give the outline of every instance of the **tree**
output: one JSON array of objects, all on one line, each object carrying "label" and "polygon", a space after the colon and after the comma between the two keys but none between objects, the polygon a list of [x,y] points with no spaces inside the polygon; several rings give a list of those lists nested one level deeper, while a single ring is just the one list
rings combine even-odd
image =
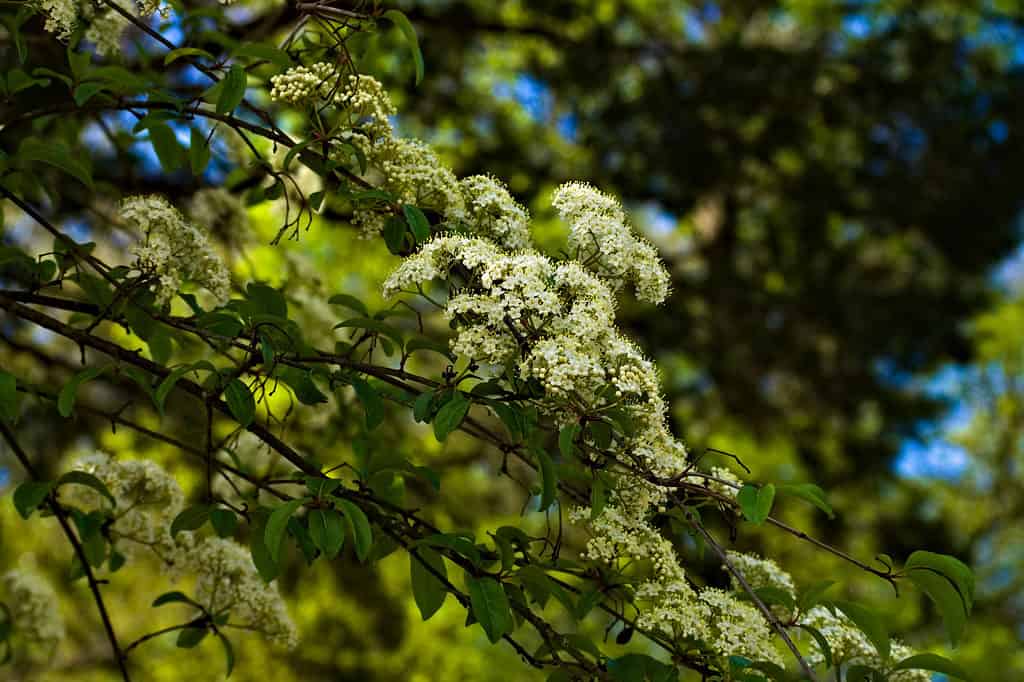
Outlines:
[{"label": "tree", "polygon": [[[296,629],[278,590],[283,582],[300,595],[313,569],[338,560],[351,570],[405,556],[415,606],[425,621],[452,602],[466,612],[466,624],[552,679],[667,680],[691,670],[707,679],[816,679],[827,670],[867,679],[923,680],[932,669],[964,677],[951,661],[892,642],[878,609],[829,595],[830,583],[798,588],[772,560],[730,551],[721,535],[742,525],[769,526],[893,585],[913,583],[934,601],[955,643],[974,601],[973,575],[957,558],[921,550],[876,568],[773,517],[776,494],[833,513],[817,484],[746,483],[688,451],[669,431],[657,368],[615,325],[619,299],[663,303],[673,280],[654,247],[632,229],[618,200],[584,183],[562,183],[550,201],[569,237],[538,242],[527,210],[492,176],[457,177],[427,144],[396,134],[392,99],[357,57],[381,58],[375,30],[391,25],[406,43],[401,48],[418,82],[425,78],[416,30],[395,9],[296,4],[290,24],[271,13],[243,43],[231,8],[176,5],[162,19],[156,2],[134,6],[61,0],[4,14],[11,46],[6,55],[2,195],[13,222],[3,260],[10,370],[0,376],[3,440],[26,477],[11,496],[20,517],[62,535],[70,547],[70,573],[94,599],[99,624],[81,635],[85,643],[101,632],[109,652],[101,660],[127,678],[146,670],[145,653],[170,635],[178,648],[221,646],[231,675],[239,633],[254,632],[286,648],[296,644]],[[22,675],[48,660],[67,629],[39,572],[54,572],[52,560],[5,574],[4,646]],[[461,518],[473,516],[468,494],[414,450],[426,423],[434,440],[492,459],[491,468],[519,487],[520,515],[477,534],[458,531]],[[168,623],[134,611],[133,640],[112,615],[120,576],[139,565],[157,567],[183,585],[151,596],[155,612],[179,614]],[[63,456],[81,434],[96,443],[101,423],[146,440],[107,444],[114,455]],[[309,264],[339,259],[384,296],[339,286]]]}]

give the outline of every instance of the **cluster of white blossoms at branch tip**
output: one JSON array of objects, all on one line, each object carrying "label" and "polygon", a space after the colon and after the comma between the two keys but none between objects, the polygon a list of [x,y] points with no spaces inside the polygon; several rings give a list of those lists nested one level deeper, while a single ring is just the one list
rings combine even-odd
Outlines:
[{"label": "cluster of white blossoms at branch tip", "polygon": [[36,573],[22,568],[7,571],[0,579],[0,600],[9,610],[11,631],[18,645],[17,656],[31,661],[40,662],[52,660],[55,648],[66,635],[65,625],[59,609],[57,595],[51,586]]},{"label": "cluster of white blossoms at branch tip", "polygon": [[[93,474],[104,483],[117,502],[112,511],[114,521],[109,530],[110,540],[120,553],[131,559],[147,551],[158,559],[165,573],[176,581],[194,575],[195,591],[190,596],[212,613],[229,612],[229,623],[258,632],[274,642],[290,648],[297,644],[297,632],[275,583],[265,584],[257,572],[247,549],[230,539],[200,536],[190,532],[180,532],[172,538],[170,524],[184,506],[184,495],[176,480],[156,463],[146,460],[115,460],[103,452],[79,458],[71,468]],[[95,490],[82,486],[68,486],[63,502],[85,510],[110,509],[110,503]]]},{"label": "cluster of white blossoms at branch tip", "polygon": [[276,75],[271,78],[271,87],[270,96],[271,100],[296,105],[314,103],[329,96],[332,91],[337,88],[337,78],[336,67],[326,62],[318,62],[310,66],[299,66],[293,67],[281,74]]},{"label": "cluster of white blossoms at branch tip", "polygon": [[[120,49],[122,35],[130,24],[129,20],[115,9],[98,7],[90,0],[32,0],[32,5],[45,15],[44,30],[56,36],[59,40],[67,41],[81,24],[86,26],[84,39],[95,44],[97,54],[104,56],[117,53]],[[117,5],[126,13],[132,14],[136,7],[138,16],[147,17],[158,12],[164,17],[168,16],[169,8],[160,0],[115,0]]]},{"label": "cluster of white blossoms at branch tip", "polygon": [[127,197],[120,205],[120,217],[143,233],[143,240],[132,249],[136,259],[135,266],[143,275],[154,279],[153,286],[158,306],[169,303],[181,290],[186,281],[204,287],[212,294],[217,304],[226,302],[230,293],[230,277],[226,266],[210,242],[205,232],[189,221],[163,197],[156,195]]},{"label": "cluster of white blossoms at branch tip", "polygon": [[587,183],[573,182],[562,185],[556,190],[552,203],[561,216],[570,226],[569,245],[576,258],[603,277],[616,289],[629,282],[635,286],[638,299],[656,304],[664,301],[670,290],[670,277],[654,246],[633,234],[620,203],[613,197],[599,191]]}]

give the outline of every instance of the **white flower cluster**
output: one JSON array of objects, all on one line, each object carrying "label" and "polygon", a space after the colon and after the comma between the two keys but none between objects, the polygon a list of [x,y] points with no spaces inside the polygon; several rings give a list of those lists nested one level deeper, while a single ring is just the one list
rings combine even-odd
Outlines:
[{"label": "white flower cluster", "polygon": [[46,16],[44,29],[61,40],[68,40],[78,24],[80,11],[79,0],[37,0],[37,6]]},{"label": "white flower cluster", "polygon": [[[439,278],[458,278],[458,291],[448,299],[446,311],[458,330],[451,347],[458,354],[514,370],[520,377],[536,379],[546,391],[541,407],[561,423],[575,423],[584,414],[592,417],[611,410],[624,410],[637,430],[631,435],[623,434],[612,449],[621,461],[633,461],[656,476],[670,477],[681,473],[687,464],[686,450],[665,427],[665,407],[655,366],[615,328],[615,299],[608,283],[575,261],[556,263],[530,249],[509,253],[489,241],[460,235],[442,235],[425,244],[418,253],[404,260],[385,282],[384,291],[389,296]],[[613,565],[626,560],[651,565],[651,575],[636,588],[641,605],[639,625],[678,638],[688,637],[708,641],[713,651],[723,656],[741,653],[761,660],[780,661],[768,624],[755,609],[726,593],[697,591],[690,586],[671,542],[650,521],[667,503],[667,489],[623,475],[609,504],[593,521],[588,508],[570,510],[573,520],[589,524],[591,535],[584,555]]]},{"label": "white flower cluster", "polygon": [[[184,506],[184,495],[176,480],[157,464],[148,460],[116,460],[104,453],[95,453],[78,458],[73,464],[72,469],[92,474],[105,484],[118,504],[112,511],[114,521],[109,530],[111,542],[128,559],[148,550],[154,553],[167,565],[172,565],[180,549],[169,533],[170,524]],[[62,488],[62,501],[83,510],[111,509],[109,501],[98,492],[85,486],[72,485]]]},{"label": "white flower cluster", "polygon": [[[768,587],[780,590],[795,600],[796,590],[794,582],[791,576],[780,568],[777,563],[772,560],[759,557],[753,554],[747,554],[728,550],[727,557],[733,566],[754,590]],[[795,614],[783,606],[776,604],[771,607],[774,614],[782,621],[789,621]],[[742,587],[737,578],[730,573],[732,589],[736,591],[741,591]]]},{"label": "white flower cluster", "polygon": [[514,200],[503,183],[494,177],[483,175],[464,177],[459,183],[465,207],[465,221],[470,231],[479,236],[490,239],[510,252],[531,248],[532,243],[529,224],[530,216],[526,209]]},{"label": "white flower cluster", "polygon": [[19,645],[18,655],[35,662],[43,662],[52,659],[56,647],[66,635],[65,625],[59,609],[58,598],[52,587],[37,574],[24,569],[13,569],[4,574],[0,580],[0,599],[10,611],[12,634],[17,638]]},{"label": "white flower cluster", "polygon": [[[176,480],[156,463],[146,460],[115,460],[102,452],[78,459],[73,468],[93,474],[105,484],[117,502],[109,537],[118,549],[130,559],[145,550],[151,551],[160,561],[165,572],[175,580],[190,574],[196,577],[194,599],[212,613],[230,610],[230,622],[261,633],[275,643],[290,647],[297,644],[297,632],[275,583],[267,585],[260,577],[247,550],[232,540],[180,532],[172,538],[169,525],[184,506],[184,494]],[[109,508],[109,502],[93,489],[82,486],[67,486],[69,496],[63,501],[86,510]]]},{"label": "white flower cluster", "polygon": [[553,205],[570,227],[569,245],[576,258],[609,282],[616,289],[628,282],[635,286],[638,299],[658,304],[663,302],[669,293],[671,279],[655,248],[650,243],[635,236],[629,226],[623,209],[617,199],[599,191],[587,183],[571,182],[558,187],[553,198]]},{"label": "white flower cluster", "polygon": [[166,304],[179,293],[185,282],[190,281],[207,289],[218,304],[226,303],[230,292],[230,277],[226,266],[203,231],[187,220],[163,197],[156,195],[128,197],[121,202],[120,217],[144,234],[144,239],[133,248],[135,267],[144,274],[156,278],[155,290],[158,305]]},{"label": "white flower cluster", "polygon": [[[44,29],[63,41],[69,40],[79,24],[88,24],[84,37],[88,41],[95,44],[97,53],[102,56],[115,54],[120,50],[121,38],[130,22],[118,12],[112,9],[100,11],[93,3],[86,0],[32,0],[38,10],[46,15]],[[166,5],[162,6],[162,0],[137,0],[138,15],[145,17],[159,11],[161,16],[168,17],[169,9]],[[116,0],[118,5],[126,12],[132,12],[137,4],[128,0]]]},{"label": "white flower cluster", "polygon": [[[705,483],[709,489],[722,495],[729,498],[735,498],[743,482],[736,474],[729,469],[724,467],[712,467],[710,473],[717,480],[705,479]],[[728,486],[726,483],[733,484]]]},{"label": "white flower cluster", "polygon": [[[890,640],[890,654],[888,660],[884,660],[880,657],[876,648],[865,635],[850,619],[840,612],[835,613],[822,606],[815,606],[801,619],[801,623],[815,628],[820,631],[828,643],[831,650],[833,659],[837,663],[867,665],[889,673],[886,679],[895,682],[929,682],[932,678],[931,673],[924,670],[910,670],[890,671],[891,665],[916,653],[909,647],[896,639]],[[820,664],[823,659],[823,653],[816,642],[812,642],[812,652],[808,660],[814,664]]]},{"label": "white flower cluster", "polygon": [[243,625],[259,632],[272,641],[287,648],[294,648],[298,642],[297,632],[278,590],[276,583],[265,584],[255,569],[249,551],[234,541],[222,538],[206,538],[195,546],[188,555],[190,568],[197,573],[198,577],[193,597],[213,614],[229,609],[232,623]]},{"label": "white flower cluster", "polygon": [[309,67],[301,65],[289,69],[283,73],[271,77],[271,86],[270,96],[271,100],[296,105],[310,104],[326,98],[337,88],[338,77],[335,66],[326,62],[318,62]]},{"label": "white flower cluster", "polygon": [[[92,42],[98,55],[105,56],[117,54],[121,49],[121,40],[124,32],[129,25],[129,21],[122,15],[113,9],[109,9],[93,16],[84,35],[85,40]],[[131,8],[130,0],[118,0],[118,5],[127,10]]]}]

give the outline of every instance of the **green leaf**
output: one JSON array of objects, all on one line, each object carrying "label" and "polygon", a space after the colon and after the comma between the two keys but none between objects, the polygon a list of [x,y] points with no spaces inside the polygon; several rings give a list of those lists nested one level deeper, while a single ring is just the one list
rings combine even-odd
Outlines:
[{"label": "green leaf", "polygon": [[386,245],[391,253],[396,254],[400,254],[405,244],[406,226],[406,222],[396,216],[390,216],[385,223],[382,234]]},{"label": "green leaf", "polygon": [[833,666],[832,657],[832,652],[829,643],[822,633],[817,629],[811,626],[802,624],[798,624],[795,626],[808,632],[815,640],[821,652],[826,668],[830,668]]},{"label": "green leaf", "polygon": [[32,138],[26,138],[19,147],[17,156],[20,161],[35,161],[48,164],[72,176],[90,189],[94,188],[90,169],[80,158],[72,154],[64,143],[58,140],[53,140],[45,142]]},{"label": "green leaf", "polygon": [[580,426],[572,424],[562,428],[559,433],[559,449],[563,457],[567,459],[573,458],[575,453],[575,440]]},{"label": "green leaf", "polygon": [[942,673],[946,675],[964,680],[969,679],[966,673],[958,666],[947,658],[931,653],[924,653],[911,656],[897,663],[892,670],[901,670],[916,669]]},{"label": "green leaf", "polygon": [[367,318],[371,318],[368,308],[362,301],[355,297],[350,295],[341,293],[331,296],[327,303],[335,305],[341,305]]},{"label": "green leaf", "polygon": [[279,562],[281,550],[289,519],[309,498],[301,498],[288,501],[274,509],[267,520],[264,535],[264,541],[271,558],[275,563]]},{"label": "green leaf", "polygon": [[278,290],[263,283],[255,282],[247,285],[246,290],[246,297],[256,312],[268,314],[286,320],[288,313],[286,297]]},{"label": "green leaf", "polygon": [[609,660],[607,664],[608,671],[615,682],[645,682],[649,680],[653,682],[674,682],[678,677],[678,672],[673,666],[660,662],[647,655],[633,653],[618,658]]},{"label": "green leaf", "polygon": [[460,392],[455,392],[454,396],[440,408],[434,418],[433,427],[435,437],[438,442],[444,442],[452,432],[458,429],[468,412],[471,402]]},{"label": "green leaf", "polygon": [[210,510],[210,522],[219,537],[230,537],[234,536],[238,526],[238,518],[233,510],[221,507]]},{"label": "green leaf", "polygon": [[196,530],[203,526],[209,519],[210,515],[210,509],[209,505],[203,504],[192,506],[181,511],[172,522],[170,529],[172,536],[176,536],[178,532]]},{"label": "green leaf", "polygon": [[101,567],[106,560],[107,556],[107,545],[106,540],[100,532],[98,526],[89,532],[84,534],[81,540],[81,544],[83,552],[88,563],[95,568]]},{"label": "green leaf", "polygon": [[15,490],[13,496],[13,502],[15,507],[23,519],[27,519],[31,516],[32,512],[40,506],[47,497],[55,484],[51,482],[27,481],[19,485]]},{"label": "green leaf", "polygon": [[308,514],[309,532],[314,545],[329,559],[334,559],[340,552],[344,542],[345,531],[341,515],[333,509],[314,509]]},{"label": "green leaf", "polygon": [[542,479],[542,492],[539,511],[547,510],[554,502],[557,496],[558,473],[554,464],[547,452],[540,448],[536,448],[532,450],[537,458]]},{"label": "green leaf", "polygon": [[385,12],[382,16],[396,25],[402,32],[412,52],[415,68],[415,82],[418,86],[423,79],[425,71],[423,57],[420,49],[417,35],[415,29],[405,15],[398,10],[392,9]]},{"label": "green leaf", "polygon": [[337,499],[337,503],[341,508],[349,530],[354,542],[356,554],[360,561],[365,561],[371,548],[373,539],[371,526],[365,514],[358,506],[347,500]]},{"label": "green leaf", "polygon": [[302,404],[313,405],[328,402],[328,398],[319,388],[313,380],[310,372],[292,367],[283,366],[279,368],[278,374],[291,390]]},{"label": "green leaf", "polygon": [[175,61],[184,57],[198,56],[205,57],[211,60],[215,60],[215,57],[207,51],[193,47],[183,47],[172,50],[165,55],[164,60],[164,66],[170,65]]},{"label": "green leaf", "polygon": [[432,407],[435,394],[431,391],[426,391],[417,397],[413,404],[413,417],[416,422],[421,423],[429,421],[431,417]]},{"label": "green leaf", "polygon": [[467,582],[469,588],[472,611],[473,615],[483,628],[491,643],[495,643],[513,630],[513,621],[508,599],[500,583],[494,579],[489,577],[469,578]]},{"label": "green leaf", "polygon": [[178,381],[189,371],[193,368],[191,364],[173,369],[159,384],[153,394],[153,400],[160,414],[164,415],[164,405],[167,397]]},{"label": "green leaf", "polygon": [[775,494],[775,487],[771,483],[759,488],[748,483],[741,488],[736,497],[745,518],[752,523],[761,524],[766,520],[771,510]]},{"label": "green leaf", "polygon": [[[447,571],[443,557],[434,550],[424,547],[419,547],[409,551],[411,583],[414,599],[424,621],[432,617],[442,607],[447,595],[447,589],[435,573],[447,579]],[[428,565],[434,572],[430,571],[424,564]]]},{"label": "green leaf", "polygon": [[915,551],[910,556],[905,564],[904,570],[919,569],[931,570],[941,574],[951,581],[963,599],[965,608],[969,613],[972,609],[975,591],[975,578],[970,568],[964,563],[952,556],[925,551]]},{"label": "green leaf", "polygon": [[790,494],[810,503],[825,513],[831,519],[835,517],[834,511],[827,499],[826,493],[818,486],[810,483],[804,483],[802,484],[780,484],[778,487],[778,492],[784,494]]},{"label": "green leaf", "polygon": [[942,617],[948,638],[953,646],[957,645],[961,637],[969,615],[964,597],[958,589],[953,581],[945,575],[934,570],[919,567],[905,571],[905,576],[919,589],[926,594],[935,605]]},{"label": "green leaf", "polygon": [[250,529],[250,549],[254,565],[263,580],[268,583],[274,579],[279,573],[279,565],[271,556],[265,541],[265,532],[268,516],[260,509],[260,513],[254,514]]},{"label": "green leaf", "polygon": [[66,473],[59,478],[56,483],[57,487],[68,484],[77,484],[89,487],[95,490],[109,500],[112,506],[116,506],[116,500],[103,482],[95,476],[89,473],[81,471],[72,471]]},{"label": "green leaf", "polygon": [[232,416],[244,427],[248,427],[254,419],[256,406],[255,401],[247,385],[242,381],[236,378],[231,381],[224,390],[224,396]]},{"label": "green leaf", "polygon": [[841,610],[868,638],[875,646],[877,651],[882,659],[888,658],[890,650],[890,644],[889,633],[884,621],[881,617],[858,604],[846,601],[834,601],[830,603]]},{"label": "green leaf", "polygon": [[96,94],[106,89],[105,84],[96,82],[86,82],[78,85],[75,89],[73,94],[73,98],[76,104],[80,107],[86,103]]},{"label": "green leaf", "polygon": [[403,207],[403,212],[407,222],[417,242],[422,243],[429,239],[431,234],[431,227],[426,217],[418,207],[406,203]]},{"label": "green leaf", "polygon": [[480,565],[481,559],[479,551],[473,542],[463,535],[447,533],[449,534],[437,534],[419,541],[423,544],[435,547],[448,548],[467,558],[476,566]]},{"label": "green leaf", "polygon": [[341,484],[340,480],[323,477],[314,477],[310,476],[305,479],[307,488],[314,497],[321,498],[329,495],[339,488]]},{"label": "green leaf", "polygon": [[383,421],[384,411],[383,401],[376,389],[363,379],[357,377],[352,379],[352,385],[364,409],[365,413],[366,426],[368,430],[374,429]]},{"label": "green leaf", "polygon": [[176,646],[180,648],[194,648],[205,638],[208,633],[208,629],[204,627],[186,627],[180,630],[176,642]]},{"label": "green leaf", "polygon": [[798,607],[800,611],[805,613],[818,604],[826,591],[837,583],[833,580],[825,580],[816,583],[807,588],[800,596],[798,600]]},{"label": "green leaf", "polygon": [[171,603],[183,603],[191,605],[195,605],[195,602],[180,591],[171,591],[162,594],[155,599],[150,606],[157,607]]},{"label": "green leaf", "polygon": [[224,651],[226,664],[226,677],[230,677],[233,671],[235,664],[235,654],[230,640],[221,632],[216,632],[217,636],[222,645]]},{"label": "green leaf", "polygon": [[165,172],[171,173],[183,165],[185,153],[174,132],[168,124],[157,122],[149,125],[148,129],[151,144]]},{"label": "green leaf", "polygon": [[247,74],[241,66],[236,64],[232,66],[224,78],[216,106],[217,114],[225,114],[234,110],[244,100],[247,84]]},{"label": "green leaf", "polygon": [[334,326],[335,329],[342,328],[358,328],[380,334],[391,339],[400,347],[404,345],[404,339],[400,331],[394,327],[374,318],[359,317],[348,319]]},{"label": "green leaf", "polygon": [[211,151],[206,138],[201,131],[195,128],[191,128],[190,133],[189,160],[190,168],[194,176],[201,176],[205,171],[209,163],[211,156]]},{"label": "green leaf", "polygon": [[18,417],[19,397],[17,391],[17,378],[12,374],[5,371],[0,371],[0,418],[9,421],[13,421]]},{"label": "green leaf", "polygon": [[869,666],[857,664],[858,665],[851,665],[847,668],[846,675],[846,682],[886,682],[885,676],[878,670]]},{"label": "green leaf", "polygon": [[67,418],[72,414],[73,408],[77,398],[77,393],[81,385],[98,377],[107,371],[107,367],[88,367],[73,377],[62,389],[59,394],[57,404],[59,414],[63,417]]}]

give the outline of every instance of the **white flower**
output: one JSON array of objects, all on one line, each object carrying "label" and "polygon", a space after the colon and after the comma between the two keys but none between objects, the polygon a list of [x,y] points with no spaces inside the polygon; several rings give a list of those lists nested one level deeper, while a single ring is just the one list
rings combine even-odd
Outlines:
[{"label": "white flower", "polygon": [[218,304],[226,303],[230,290],[230,277],[226,266],[209,241],[206,234],[188,221],[162,197],[155,195],[128,197],[121,202],[120,217],[144,233],[144,239],[131,250],[136,258],[135,267],[145,275],[155,278],[156,299],[159,305],[167,304],[179,292],[186,281],[190,281],[207,289]]}]

